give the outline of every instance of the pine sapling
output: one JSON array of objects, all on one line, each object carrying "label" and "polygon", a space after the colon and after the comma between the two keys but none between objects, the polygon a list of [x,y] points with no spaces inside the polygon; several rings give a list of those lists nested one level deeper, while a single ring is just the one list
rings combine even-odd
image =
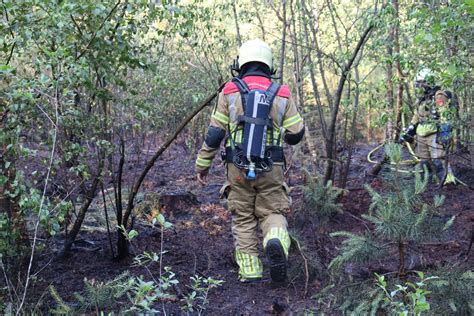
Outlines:
[{"label": "pine sapling", "polygon": [[306,211],[317,218],[322,221],[326,221],[336,214],[343,212],[341,204],[337,202],[345,190],[333,186],[332,181],[329,181],[325,184],[322,179],[311,176],[306,170],[305,173],[307,183],[302,187],[303,191],[305,206]]},{"label": "pine sapling", "polygon": [[[438,237],[451,226],[455,218],[454,216],[447,221],[440,220],[437,214],[444,201],[444,196],[435,196],[431,203],[425,202],[423,195],[428,181],[427,177],[422,177],[418,171],[412,179],[411,177],[408,181],[402,178],[399,172],[395,172],[387,183],[384,192],[378,192],[369,186],[366,187],[372,199],[368,214],[362,215],[363,218],[372,223],[374,228],[362,234],[355,234],[348,232],[336,232],[331,235],[347,237],[343,243],[342,252],[329,265],[333,268],[339,268],[348,262],[361,263],[375,260],[394,246],[396,246],[399,264],[398,273],[401,278],[406,274],[405,261],[408,242],[420,242],[428,240],[434,237]],[[401,145],[392,143],[385,146],[386,153],[396,167],[401,163]]]}]

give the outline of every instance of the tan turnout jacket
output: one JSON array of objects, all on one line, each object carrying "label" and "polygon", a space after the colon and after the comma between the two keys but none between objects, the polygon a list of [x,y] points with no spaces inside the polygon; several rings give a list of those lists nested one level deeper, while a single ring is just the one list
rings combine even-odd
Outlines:
[{"label": "tan turnout jacket", "polygon": [[[242,126],[237,125],[239,115],[243,115],[243,110],[241,96],[237,88],[234,83],[229,81],[219,95],[217,105],[212,114],[210,124],[212,126],[221,128],[227,131],[226,146],[230,146],[230,141],[228,137],[229,128],[237,144],[242,141]],[[282,141],[285,133],[296,134],[300,132],[304,127],[302,118],[297,109],[294,103],[287,85],[282,85],[273,103],[270,114],[274,127],[273,131],[274,142],[280,141],[276,145],[282,145]],[[207,172],[211,165],[213,159],[219,150],[219,148],[211,148],[204,143],[198,154],[195,166],[195,171],[199,173],[203,173]],[[251,89],[267,89],[271,82],[270,80],[264,77],[252,76],[248,76],[243,79]],[[270,131],[267,132],[267,145],[271,145],[271,138]]]}]

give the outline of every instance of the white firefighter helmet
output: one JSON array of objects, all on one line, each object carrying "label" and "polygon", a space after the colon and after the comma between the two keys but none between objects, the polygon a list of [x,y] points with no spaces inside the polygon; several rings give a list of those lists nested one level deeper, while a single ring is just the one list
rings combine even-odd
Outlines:
[{"label": "white firefighter helmet", "polygon": [[245,64],[251,62],[260,62],[266,64],[271,70],[273,66],[272,57],[272,52],[270,46],[264,42],[258,39],[254,39],[245,42],[241,46],[239,50],[239,55],[238,60],[240,68]]},{"label": "white firefighter helmet", "polygon": [[434,79],[434,74],[432,70],[428,68],[422,68],[417,74],[415,78],[415,81],[433,81],[429,79]]}]

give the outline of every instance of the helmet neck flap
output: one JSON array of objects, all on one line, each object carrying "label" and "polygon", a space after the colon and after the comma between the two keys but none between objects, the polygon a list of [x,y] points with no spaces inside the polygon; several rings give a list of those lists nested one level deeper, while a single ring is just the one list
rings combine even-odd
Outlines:
[{"label": "helmet neck flap", "polygon": [[258,76],[265,77],[271,79],[272,73],[270,69],[267,65],[260,62],[249,62],[242,66],[239,72],[238,78],[243,78],[247,76]]}]

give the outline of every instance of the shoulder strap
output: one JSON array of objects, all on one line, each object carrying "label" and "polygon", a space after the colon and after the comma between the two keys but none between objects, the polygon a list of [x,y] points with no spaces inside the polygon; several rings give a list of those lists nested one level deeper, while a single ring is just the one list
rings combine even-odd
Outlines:
[{"label": "shoulder strap", "polygon": [[278,83],[272,82],[269,87],[266,91],[266,97],[269,103],[270,109],[271,109],[274,100],[277,95],[279,90],[281,86]]},{"label": "shoulder strap", "polygon": [[236,85],[241,95],[241,97],[243,109],[245,111],[247,99],[247,96],[250,91],[250,90],[247,84],[242,79],[235,77],[232,80]]},{"label": "shoulder strap", "polygon": [[232,82],[236,84],[240,92],[248,93],[250,90],[248,86],[245,82],[245,81],[237,77],[233,77],[235,78],[232,78]]},{"label": "shoulder strap", "polygon": [[[270,115],[271,110],[275,97],[276,97],[281,86],[278,83],[272,82],[269,87],[265,93],[267,101],[268,99],[269,109],[269,117]],[[273,147],[275,145],[273,123],[271,119],[270,118],[268,124],[270,131],[271,143]]]}]

